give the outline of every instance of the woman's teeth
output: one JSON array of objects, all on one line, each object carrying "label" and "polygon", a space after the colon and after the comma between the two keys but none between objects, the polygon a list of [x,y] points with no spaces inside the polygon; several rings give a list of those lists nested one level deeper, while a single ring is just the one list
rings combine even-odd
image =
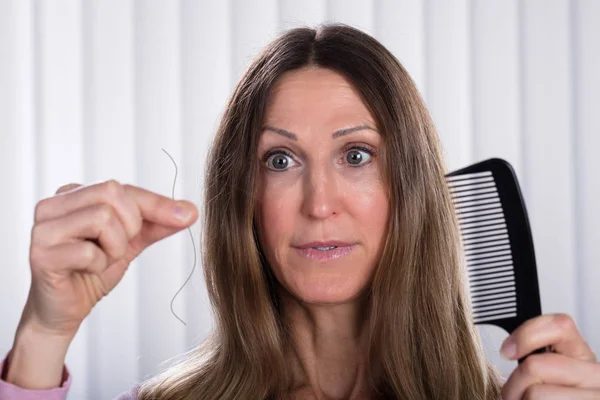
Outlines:
[{"label": "woman's teeth", "polygon": [[349,255],[357,245],[353,245],[313,246],[310,247],[296,248],[296,250],[301,256],[318,263],[325,263],[321,265],[327,265],[326,263],[335,261],[336,260]]},{"label": "woman's teeth", "polygon": [[315,249],[321,251],[326,251],[331,250],[337,248],[337,246],[328,246],[324,247],[312,247]]}]

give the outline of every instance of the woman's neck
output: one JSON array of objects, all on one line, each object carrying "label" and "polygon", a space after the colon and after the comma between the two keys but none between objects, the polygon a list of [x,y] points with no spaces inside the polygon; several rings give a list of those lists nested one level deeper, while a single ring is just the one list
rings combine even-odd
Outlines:
[{"label": "woman's neck", "polygon": [[302,303],[283,292],[281,297],[285,322],[289,328],[290,346],[288,353],[294,381],[293,399],[369,399],[366,368],[367,346],[366,300],[359,299],[351,303],[332,305],[318,305]]}]

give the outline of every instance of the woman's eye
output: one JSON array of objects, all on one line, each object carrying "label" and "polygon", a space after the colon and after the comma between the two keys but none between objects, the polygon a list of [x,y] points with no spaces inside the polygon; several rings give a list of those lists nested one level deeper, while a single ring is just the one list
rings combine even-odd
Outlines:
[{"label": "woman's eye", "polygon": [[282,153],[275,153],[268,157],[266,163],[268,168],[273,171],[279,172],[287,170],[290,167],[295,165],[294,161],[290,155]]},{"label": "woman's eye", "polygon": [[366,163],[371,159],[371,155],[368,151],[364,150],[356,149],[350,149],[346,154],[346,160],[350,165],[355,166],[359,166]]}]

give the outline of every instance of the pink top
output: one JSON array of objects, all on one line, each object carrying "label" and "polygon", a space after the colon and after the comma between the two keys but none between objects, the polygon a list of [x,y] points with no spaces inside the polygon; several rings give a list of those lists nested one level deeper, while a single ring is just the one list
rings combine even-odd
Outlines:
[{"label": "pink top", "polygon": [[[1,364],[0,362],[0,400],[65,400],[69,389],[72,379],[65,365],[63,371],[62,383],[59,387],[45,390],[33,390],[21,388],[9,383],[4,380],[8,369],[7,356]],[[139,388],[139,384],[131,388],[130,390],[119,395],[115,400],[137,400],[137,395]]]},{"label": "pink top", "polygon": [[[71,383],[71,377],[65,365],[63,371],[63,380],[60,387],[46,390],[31,390],[20,388],[5,381],[4,378],[8,368],[5,358],[0,365],[0,400],[65,400]],[[140,385],[136,383],[130,390],[119,395],[115,400],[137,400],[137,397]]]}]

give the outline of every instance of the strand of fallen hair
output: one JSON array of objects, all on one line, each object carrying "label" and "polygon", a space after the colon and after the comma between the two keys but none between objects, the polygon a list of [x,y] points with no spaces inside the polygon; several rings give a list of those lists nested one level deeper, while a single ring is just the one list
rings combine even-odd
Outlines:
[{"label": "strand of fallen hair", "polygon": [[[170,306],[172,314],[186,326],[187,325],[182,319],[178,317],[173,308],[173,304],[175,299],[191,278],[195,269],[197,258],[195,244],[192,232],[188,226],[188,232],[189,232],[192,245],[194,252],[194,260],[192,270],[183,284],[175,294],[172,299]],[[165,154],[170,158],[174,165],[175,169],[175,175],[172,190],[172,199],[175,200],[175,194],[174,196],[175,186],[176,182],[178,173],[178,168],[176,163],[169,153],[166,150],[162,149]]]}]

